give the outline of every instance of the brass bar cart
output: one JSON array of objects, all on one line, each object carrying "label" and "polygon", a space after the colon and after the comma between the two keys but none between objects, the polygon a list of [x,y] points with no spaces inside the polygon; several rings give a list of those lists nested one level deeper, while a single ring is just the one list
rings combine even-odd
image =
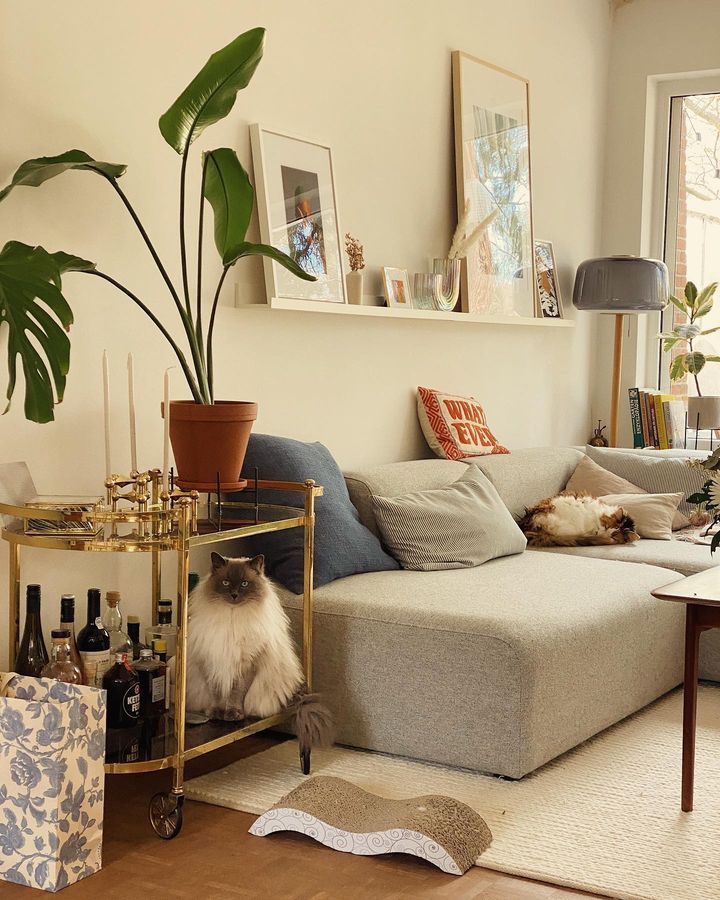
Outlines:
[{"label": "brass bar cart", "polygon": [[[152,470],[147,473],[111,477],[106,483],[107,499],[88,512],[74,513],[71,520],[90,522],[95,532],[91,537],[59,536],[25,533],[28,519],[64,522],[70,517],[60,511],[0,503],[0,514],[14,520],[0,534],[9,546],[9,664],[16,658],[19,642],[21,547],[86,552],[143,552],[152,554],[151,583],[153,622],[157,621],[157,608],[161,590],[162,554],[166,551],[177,552],[177,646],[175,664],[175,711],[160,728],[142,726],[109,734],[104,767],[107,774],[126,774],[173,768],[172,790],[155,795],[149,802],[149,818],[154,831],[165,840],[177,836],[182,826],[184,768],[187,761],[287,721],[293,714],[286,710],[265,718],[232,723],[212,721],[194,726],[186,726],[186,662],[188,623],[188,577],[192,548],[296,527],[304,529],[304,572],[302,665],[308,690],[312,690],[312,625],[315,500],[324,492],[312,479],[301,483],[249,479],[245,491],[254,492],[254,502],[223,500],[218,492],[213,518],[210,495],[207,520],[199,517],[199,493],[174,490],[163,492],[160,470]],[[297,508],[257,502],[260,490],[296,493],[303,504]],[[301,759],[303,771],[308,774],[310,761],[308,755]]]}]

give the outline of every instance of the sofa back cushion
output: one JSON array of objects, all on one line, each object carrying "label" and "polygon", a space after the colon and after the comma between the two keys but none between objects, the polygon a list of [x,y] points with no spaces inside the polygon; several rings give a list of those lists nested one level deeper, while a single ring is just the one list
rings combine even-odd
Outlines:
[{"label": "sofa back cushion", "polygon": [[690,494],[700,491],[708,478],[708,471],[701,467],[689,465],[689,460],[699,455],[691,451],[684,451],[680,454],[667,455],[667,451],[651,451],[647,454],[625,450],[600,448],[589,446],[585,450],[589,457],[605,469],[650,493],[667,493],[682,492],[683,498],[678,510],[685,516],[691,515],[695,508],[685,500]]},{"label": "sofa back cushion", "polygon": [[439,488],[413,492],[394,497],[373,497],[373,505],[376,519],[385,544],[404,569],[426,571],[473,567],[495,558],[521,553],[526,549],[527,540],[490,482],[476,466],[471,465],[455,482]]},{"label": "sofa back cushion", "polygon": [[561,492],[583,456],[581,451],[571,448],[535,448],[516,450],[508,455],[477,457],[463,461],[433,459],[385,464],[345,473],[351,499],[359,513],[361,522],[376,535],[380,535],[373,512],[372,496],[393,497],[406,493],[444,487],[460,477],[468,464],[476,465],[488,478],[513,516],[518,519],[528,508],[545,498]]},{"label": "sofa back cushion", "polygon": [[[320,443],[306,443],[288,438],[252,433],[243,467],[243,477],[253,478],[257,466],[260,480],[303,482],[307,479],[313,479],[324,488],[324,495],[316,499],[314,586],[319,587],[340,578],[355,574],[399,569],[398,563],[383,550],[378,539],[361,522],[357,511],[350,500],[347,487],[339,467],[328,449]],[[261,553],[266,555],[270,575],[295,594],[303,592],[303,566],[304,530],[298,528],[252,536],[238,542],[236,553],[250,556]],[[294,507],[303,505],[303,494],[278,490],[261,490],[261,502]],[[247,495],[238,495],[238,499],[248,501]]]}]

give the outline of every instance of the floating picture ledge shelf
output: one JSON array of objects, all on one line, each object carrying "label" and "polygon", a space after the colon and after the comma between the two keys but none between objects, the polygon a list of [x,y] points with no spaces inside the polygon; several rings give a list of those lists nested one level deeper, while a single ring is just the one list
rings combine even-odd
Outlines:
[{"label": "floating picture ledge shelf", "polygon": [[549,319],[502,315],[492,315],[456,312],[390,308],[378,306],[355,305],[325,302],[296,300],[281,298],[273,298],[270,303],[249,304],[237,303],[237,308],[250,309],[266,309],[300,312],[385,318],[420,319],[436,321],[448,321],[479,324],[563,328],[572,328],[575,324],[574,319]]}]

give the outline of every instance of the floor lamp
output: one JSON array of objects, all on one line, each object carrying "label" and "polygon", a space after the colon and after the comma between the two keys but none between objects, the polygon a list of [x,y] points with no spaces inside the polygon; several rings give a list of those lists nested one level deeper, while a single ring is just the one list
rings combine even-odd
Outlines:
[{"label": "floor lamp", "polygon": [[615,321],[609,446],[617,447],[618,425],[621,384],[624,317],[629,314],[634,315],[662,310],[668,302],[668,269],[662,261],[631,256],[614,256],[587,260],[581,263],[576,274],[573,293],[573,304],[577,309],[614,314]]}]

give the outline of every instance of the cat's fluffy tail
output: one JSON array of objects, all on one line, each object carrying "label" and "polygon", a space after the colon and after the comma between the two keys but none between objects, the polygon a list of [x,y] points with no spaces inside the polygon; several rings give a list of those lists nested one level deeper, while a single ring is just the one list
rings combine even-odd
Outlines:
[{"label": "cat's fluffy tail", "polygon": [[300,696],[295,702],[295,722],[296,732],[301,752],[318,747],[327,747],[333,743],[334,731],[334,723],[332,715],[329,709],[323,702],[320,694],[314,693],[307,693]]}]

